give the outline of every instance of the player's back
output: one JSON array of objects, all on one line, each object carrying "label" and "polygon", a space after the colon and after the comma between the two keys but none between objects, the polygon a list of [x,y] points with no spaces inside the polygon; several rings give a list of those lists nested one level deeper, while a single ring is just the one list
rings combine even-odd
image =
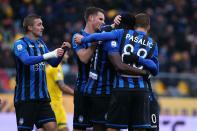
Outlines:
[{"label": "player's back", "polygon": [[[145,32],[138,31],[132,30],[121,30],[123,29],[119,30],[118,31],[121,37],[119,37],[118,42],[118,47],[122,58],[125,56],[123,55],[128,55],[131,53],[135,54],[143,58],[147,58],[151,59],[153,57],[157,57],[157,46],[156,44],[151,37],[147,36]],[[148,91],[148,88],[147,83],[145,78],[141,76],[130,76],[123,74],[118,74],[116,78],[116,87],[121,88],[125,88],[135,90],[139,90]],[[123,62],[128,64],[136,68],[141,69],[146,69],[141,65],[139,65],[135,63],[131,60],[130,63],[124,62],[123,60]]]},{"label": "player's back", "polygon": [[51,99],[51,101],[57,101],[62,100],[62,94],[63,94],[59,87],[58,86],[57,81],[62,80],[64,80],[64,77],[61,64],[59,64],[57,68],[56,66],[55,68],[49,65],[46,66],[46,73],[47,83],[48,89]]}]

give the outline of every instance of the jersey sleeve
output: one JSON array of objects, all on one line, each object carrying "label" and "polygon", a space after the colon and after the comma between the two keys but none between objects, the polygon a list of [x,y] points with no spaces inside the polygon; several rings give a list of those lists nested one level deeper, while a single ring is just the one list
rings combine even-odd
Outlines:
[{"label": "jersey sleeve", "polygon": [[44,61],[44,60],[43,56],[29,56],[29,54],[27,50],[27,45],[23,43],[25,42],[21,41],[23,40],[19,40],[14,43],[13,51],[15,56],[20,59],[23,63],[23,64],[27,65],[31,65],[39,63],[43,61]]},{"label": "jersey sleeve", "polygon": [[27,50],[26,44],[23,44],[25,43],[21,40],[17,40],[14,44],[13,51],[16,57],[17,56],[18,57],[22,55],[23,54],[27,54],[28,53]]},{"label": "jersey sleeve", "polygon": [[109,54],[116,52],[119,52],[119,46],[117,41],[113,40],[114,41],[107,41],[105,44],[105,49],[108,53]]},{"label": "jersey sleeve", "polygon": [[157,67],[157,72],[159,72],[159,67],[158,54],[158,47],[156,43],[155,47],[152,57],[149,59],[153,60]]},{"label": "jersey sleeve", "polygon": [[119,34],[119,30],[114,30],[110,32],[95,33],[81,39],[81,42],[84,43],[92,42],[101,41],[113,40],[117,40],[120,35]]}]

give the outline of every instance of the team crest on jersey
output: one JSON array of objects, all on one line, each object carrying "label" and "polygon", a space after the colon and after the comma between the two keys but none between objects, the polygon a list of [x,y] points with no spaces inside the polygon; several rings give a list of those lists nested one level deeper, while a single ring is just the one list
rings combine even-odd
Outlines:
[{"label": "team crest on jersey", "polygon": [[18,46],[17,44],[17,50],[20,51],[21,51],[23,47],[20,43]]},{"label": "team crest on jersey", "polygon": [[81,124],[84,120],[84,118],[81,114],[78,119],[78,120]]},{"label": "team crest on jersey", "polygon": [[24,122],[24,119],[22,118],[19,119],[19,123],[21,126]]},{"label": "team crest on jersey", "polygon": [[117,42],[116,41],[112,41],[111,44],[112,47],[117,47]]}]

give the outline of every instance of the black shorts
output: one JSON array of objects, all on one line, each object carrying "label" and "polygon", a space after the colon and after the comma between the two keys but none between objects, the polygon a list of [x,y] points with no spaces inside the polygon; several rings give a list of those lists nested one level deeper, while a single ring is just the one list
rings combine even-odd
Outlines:
[{"label": "black shorts", "polygon": [[111,96],[110,104],[107,117],[107,122],[106,126],[109,128],[122,129],[120,128],[124,129],[128,128],[128,126],[135,128],[146,129],[151,127],[150,117],[149,98],[149,93],[147,92],[127,91],[113,91],[112,95]]},{"label": "black shorts", "polygon": [[89,105],[88,104],[86,99],[86,95],[85,97],[81,92],[75,91],[74,96],[74,111],[73,126],[74,129],[86,129],[87,127],[91,127],[91,124],[88,118]]},{"label": "black shorts", "polygon": [[37,128],[41,128],[43,125],[44,124],[50,122],[56,122],[55,115],[53,111],[49,102],[44,102],[45,101],[41,102],[29,102],[15,103],[15,109],[17,121],[17,126],[18,130],[28,130],[26,129],[32,130],[34,125],[35,124]]},{"label": "black shorts", "polygon": [[90,107],[89,113],[89,117],[90,121],[94,124],[102,124],[100,125],[106,124],[106,120],[107,114],[110,98],[110,96],[86,96],[88,97],[89,109]]},{"label": "black shorts", "polygon": [[151,125],[151,129],[147,131],[159,131],[159,112],[160,108],[159,110],[159,104],[156,98],[153,93],[151,93],[150,98],[150,111]]}]

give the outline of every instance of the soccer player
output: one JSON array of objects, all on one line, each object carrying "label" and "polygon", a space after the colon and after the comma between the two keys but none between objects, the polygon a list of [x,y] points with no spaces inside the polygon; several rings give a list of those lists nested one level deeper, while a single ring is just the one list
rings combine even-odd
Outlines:
[{"label": "soccer player", "polygon": [[[89,104],[89,112],[90,118],[89,118],[94,125],[94,130],[97,131],[102,131],[106,130],[106,125],[105,127],[106,121],[108,108],[110,100],[111,90],[113,86],[114,77],[116,73],[108,57],[109,48],[108,44],[102,43],[101,45],[101,43],[97,45],[96,50],[93,56],[91,63],[90,71],[88,81],[85,87],[84,92],[88,99],[87,100]],[[128,68],[130,69],[129,71],[133,74],[137,72],[138,73],[142,73],[137,75],[145,75],[141,70],[137,71],[133,68],[134,69]],[[121,67],[120,71],[128,71],[127,69],[123,67],[124,68]],[[128,65],[124,64],[123,65],[128,67]]]},{"label": "soccer player", "polygon": [[[73,124],[74,130],[85,130],[85,128],[91,126],[92,122],[94,130],[103,130],[99,128],[104,126],[102,125],[104,124],[101,125],[93,120],[92,118],[96,118],[91,114],[96,114],[91,111],[89,107],[90,104],[89,97],[87,97],[87,87],[90,88],[97,85],[97,84],[90,85],[86,86],[86,83],[88,79],[90,65],[90,60],[92,57],[95,50],[97,48],[90,43],[86,43],[82,45],[78,45],[74,42],[74,38],[73,40],[73,48],[77,55],[79,72],[77,84],[77,87],[75,91],[74,102],[74,120]],[[111,31],[114,27],[119,18],[119,16],[117,16],[114,20],[114,24],[110,25],[102,26],[100,26],[104,24],[104,12],[102,9],[94,7],[90,7],[86,9],[85,14],[85,18],[86,24],[85,29],[80,32],[83,36],[87,36],[92,33],[99,31],[99,32],[104,30],[107,31]],[[102,120],[103,119],[106,112],[101,114],[103,114]],[[91,121],[90,125],[85,123],[89,123],[90,119]],[[100,108],[96,110],[101,112]],[[108,94],[109,92],[109,87],[108,89]],[[98,118],[99,114],[97,114]],[[94,61],[96,60],[97,61],[95,58]],[[91,63],[95,63],[93,62],[91,62]],[[95,53],[94,56],[96,55]]]},{"label": "soccer player", "polygon": [[[129,127],[129,131],[130,130],[136,129],[141,130],[147,129],[151,127],[150,119],[149,98],[150,94],[149,93],[149,89],[147,83],[147,78],[141,76],[135,77],[137,76],[128,75],[128,72],[121,72],[117,70],[119,72],[116,76],[115,81],[115,86],[112,94],[111,103],[108,114],[108,130],[111,131],[116,130],[121,128],[125,128]],[[126,56],[135,54],[136,58],[135,59],[131,59],[129,65],[139,69],[148,69],[152,75],[156,75],[158,72],[159,65],[157,57],[158,53],[157,45],[151,38],[146,35],[150,27],[150,21],[149,17],[145,14],[139,14],[134,18],[136,19],[135,24],[135,30],[127,29],[122,29],[113,31],[108,33],[94,34],[88,37],[80,38],[80,36],[74,40],[81,42],[88,42],[102,40],[111,40],[115,39],[116,41],[111,41],[111,52],[109,56],[112,63],[118,70],[117,62],[115,64],[113,61],[119,61],[123,60],[124,64],[128,62],[124,61]]]},{"label": "soccer player", "polygon": [[[67,116],[65,112],[65,110],[63,106],[63,93],[67,94],[74,95],[74,91],[69,86],[64,83],[64,76],[62,68],[62,64],[59,64],[58,67],[55,68],[49,65],[46,66],[46,71],[47,83],[49,92],[51,99],[51,103],[50,103],[55,114],[57,123],[58,125],[58,130],[61,131],[69,131],[68,127],[67,126]],[[66,61],[68,57],[67,51],[64,55],[63,60],[64,61]],[[70,49],[71,46],[68,42],[67,44]]]},{"label": "soccer player", "polygon": [[[149,131],[159,131],[159,111],[160,109],[159,104],[156,98],[155,94],[152,90],[152,86],[151,85],[150,80],[147,80],[148,84],[148,86],[150,93],[150,112],[151,128],[146,130]],[[133,21],[133,25],[131,24],[133,20],[134,21],[136,20],[134,20],[128,19],[132,17],[129,17],[130,13],[124,13],[120,16],[122,17],[119,17],[119,21],[121,21],[119,25],[119,28],[123,28],[132,29],[134,28],[135,21],[134,23]],[[130,55],[125,55],[124,58],[124,62],[129,64],[131,59],[136,59],[136,56],[132,55],[128,54]]]},{"label": "soccer player", "polygon": [[[76,44],[73,39],[72,43],[73,49],[75,53],[77,58],[78,70],[78,75],[76,85],[76,87],[74,91],[74,110],[73,127],[74,131],[79,131],[86,130],[86,128],[91,126],[91,124],[88,119],[88,108],[89,108],[86,102],[85,101],[85,97],[83,92],[88,79],[89,72],[90,66],[90,60],[95,50],[96,46],[92,46],[92,44],[90,43],[88,43],[80,45]],[[86,23],[84,30],[83,30],[79,33],[84,36],[88,36],[88,35],[93,33],[97,31],[104,23],[104,12],[102,9],[95,7],[90,7],[86,9],[84,16]],[[74,38],[74,37],[76,34],[72,37]]]},{"label": "soccer player", "polygon": [[53,111],[50,105],[50,99],[47,87],[45,69],[45,60],[51,65],[55,67],[59,64],[62,58],[64,51],[65,43],[63,43],[62,48],[58,48],[51,52],[47,48],[41,37],[44,29],[42,22],[41,17],[35,14],[32,14],[25,17],[23,22],[23,26],[26,32],[25,36],[14,43],[13,51],[13,55],[16,63],[16,84],[14,100],[17,122],[17,127],[19,131],[29,131],[33,129],[34,123],[37,128],[43,127],[46,131],[57,131],[57,126],[55,116]]}]

